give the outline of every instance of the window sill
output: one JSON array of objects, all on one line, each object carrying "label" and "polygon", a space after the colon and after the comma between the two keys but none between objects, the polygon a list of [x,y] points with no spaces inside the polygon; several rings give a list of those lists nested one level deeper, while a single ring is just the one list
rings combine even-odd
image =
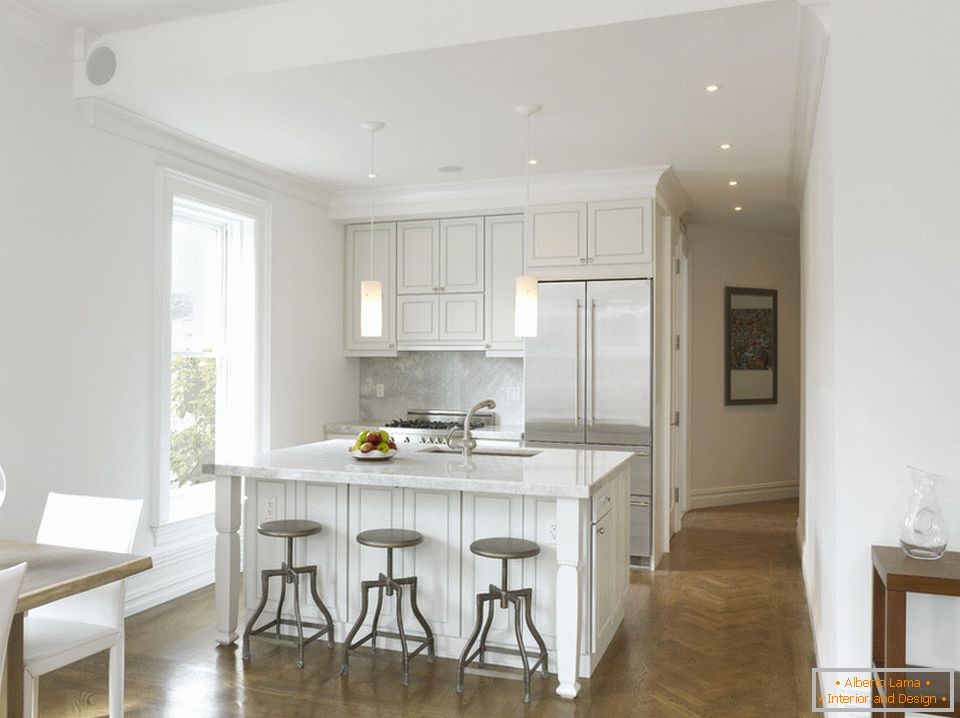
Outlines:
[{"label": "window sill", "polygon": [[207,535],[213,536],[215,534],[214,513],[213,511],[201,515],[183,519],[170,521],[157,525],[152,526],[155,545],[171,544],[201,537]]}]

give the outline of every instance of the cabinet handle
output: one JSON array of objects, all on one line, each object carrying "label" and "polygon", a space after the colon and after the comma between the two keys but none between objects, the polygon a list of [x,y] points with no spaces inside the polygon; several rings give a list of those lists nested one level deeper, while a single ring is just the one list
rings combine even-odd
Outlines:
[{"label": "cabinet handle", "polygon": [[589,417],[587,422],[589,426],[593,426],[595,422],[596,384],[596,365],[597,361],[596,346],[596,329],[597,299],[592,299],[591,307],[590,328],[590,348],[591,356],[590,369],[591,373],[590,382],[590,408]]},{"label": "cabinet handle", "polygon": [[432,289],[433,292],[437,292],[439,291],[439,287],[435,286]]},{"label": "cabinet handle", "polygon": [[579,261],[581,264],[585,264],[587,260],[585,258],[581,257],[579,260]]},{"label": "cabinet handle", "polygon": [[489,344],[485,344],[485,348],[487,349],[491,348],[492,345],[488,343]]},{"label": "cabinet handle", "polygon": [[604,503],[608,503],[612,501],[612,497],[608,495],[604,497]]},{"label": "cabinet handle", "polygon": [[593,263],[594,259],[593,257],[589,257],[587,260],[587,263]]},{"label": "cabinet handle", "polygon": [[598,527],[597,532],[598,534],[602,535],[606,533],[606,528],[604,527]]},{"label": "cabinet handle", "polygon": [[393,349],[395,348],[395,344],[391,343],[388,346],[389,349]]},{"label": "cabinet handle", "polygon": [[446,291],[446,288],[444,287],[440,287],[440,291],[441,293]]},{"label": "cabinet handle", "polygon": [[575,372],[576,378],[573,383],[574,391],[574,426],[579,426],[580,414],[580,396],[579,392],[580,386],[580,366],[581,360],[580,353],[580,349],[581,305],[579,297],[576,301],[576,317],[575,340]]}]

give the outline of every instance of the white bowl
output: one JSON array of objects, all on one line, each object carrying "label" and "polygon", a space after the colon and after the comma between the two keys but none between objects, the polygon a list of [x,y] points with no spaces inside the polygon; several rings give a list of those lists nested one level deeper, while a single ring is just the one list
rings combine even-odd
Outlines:
[{"label": "white bowl", "polygon": [[368,453],[364,453],[358,450],[350,453],[355,458],[361,460],[387,460],[393,458],[398,452],[398,450],[389,450],[385,454],[375,449]]}]

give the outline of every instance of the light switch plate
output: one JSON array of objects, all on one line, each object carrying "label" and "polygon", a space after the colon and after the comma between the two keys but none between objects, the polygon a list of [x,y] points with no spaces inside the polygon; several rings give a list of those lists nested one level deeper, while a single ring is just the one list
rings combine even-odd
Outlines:
[{"label": "light switch plate", "polygon": [[384,398],[385,392],[384,384],[376,384],[376,398]]},{"label": "light switch plate", "polygon": [[508,399],[512,401],[519,401],[521,397],[521,392],[520,387],[515,386],[508,388],[507,393]]}]

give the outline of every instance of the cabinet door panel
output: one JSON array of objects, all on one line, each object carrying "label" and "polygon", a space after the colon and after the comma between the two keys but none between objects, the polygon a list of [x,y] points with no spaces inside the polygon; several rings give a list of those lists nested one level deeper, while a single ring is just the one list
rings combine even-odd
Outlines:
[{"label": "cabinet door panel", "polygon": [[541,548],[541,552],[535,557],[523,561],[523,585],[533,588],[533,620],[549,649],[554,649],[556,644],[556,578],[558,566],[556,559],[556,540],[551,534],[551,527],[556,525],[556,500],[536,497],[524,497],[524,538],[536,542]]},{"label": "cabinet door panel", "polygon": [[592,537],[593,545],[592,558],[594,567],[592,593],[593,623],[591,650],[595,652],[606,642],[606,633],[610,631],[613,620],[613,611],[615,583],[615,565],[620,563],[616,550],[617,544],[614,528],[616,512],[609,512],[594,525]]},{"label": "cabinet door panel", "polygon": [[438,297],[434,295],[405,295],[397,298],[397,310],[398,318],[397,341],[401,343],[417,343],[436,342],[439,337],[438,324]]},{"label": "cabinet door panel", "polygon": [[509,352],[516,356],[522,356],[523,340],[514,335],[516,278],[523,274],[523,253],[524,219],[521,215],[486,217],[485,230],[485,318],[487,350],[498,352]]},{"label": "cabinet door panel", "polygon": [[435,221],[417,221],[415,222],[400,222],[397,226],[397,294],[433,293],[439,285],[439,223]]},{"label": "cabinet door panel", "polygon": [[[345,267],[346,272],[344,305],[345,351],[354,356],[370,355],[374,356],[395,355],[396,328],[395,315],[396,287],[395,283],[396,249],[396,225],[392,223],[374,224],[373,237],[373,274],[371,278],[370,225],[351,225],[346,228]],[[375,279],[381,282],[382,298],[383,334],[379,337],[362,337],[360,323],[361,281]]]},{"label": "cabinet door panel", "polygon": [[[348,490],[347,485],[339,485],[297,482],[297,503],[304,508],[297,517],[319,522],[324,529],[319,533],[306,539],[296,547],[295,561],[300,565],[315,565],[318,569],[318,589],[322,599],[336,622],[348,622],[350,618],[347,608],[347,556],[350,539],[347,522]],[[302,602],[304,617],[320,619],[320,613],[304,588],[304,592]]]},{"label": "cabinet door panel", "polygon": [[439,339],[443,342],[458,343],[475,343],[482,342],[484,337],[483,309],[484,299],[482,294],[461,294],[459,295],[443,295],[439,297],[440,322]]},{"label": "cabinet door panel", "polygon": [[[461,627],[460,604],[460,557],[461,515],[460,492],[434,491],[415,489],[404,489],[404,527],[420,532],[425,538],[422,544],[403,551],[403,575],[418,577],[418,605],[435,634],[447,636],[460,636]],[[407,603],[403,622],[407,629],[418,634],[422,631]]]},{"label": "cabinet door panel", "polygon": [[586,204],[565,204],[560,205],[532,207],[527,214],[526,255],[528,267],[569,266],[585,264],[587,252],[586,241]]},{"label": "cabinet door panel", "polygon": [[652,200],[630,200],[589,203],[588,208],[588,262],[595,264],[647,263],[653,261],[652,244]]},{"label": "cabinet door panel", "polygon": [[484,288],[484,251],[483,218],[444,219],[440,223],[440,273],[439,282],[442,293],[482,292]]}]

